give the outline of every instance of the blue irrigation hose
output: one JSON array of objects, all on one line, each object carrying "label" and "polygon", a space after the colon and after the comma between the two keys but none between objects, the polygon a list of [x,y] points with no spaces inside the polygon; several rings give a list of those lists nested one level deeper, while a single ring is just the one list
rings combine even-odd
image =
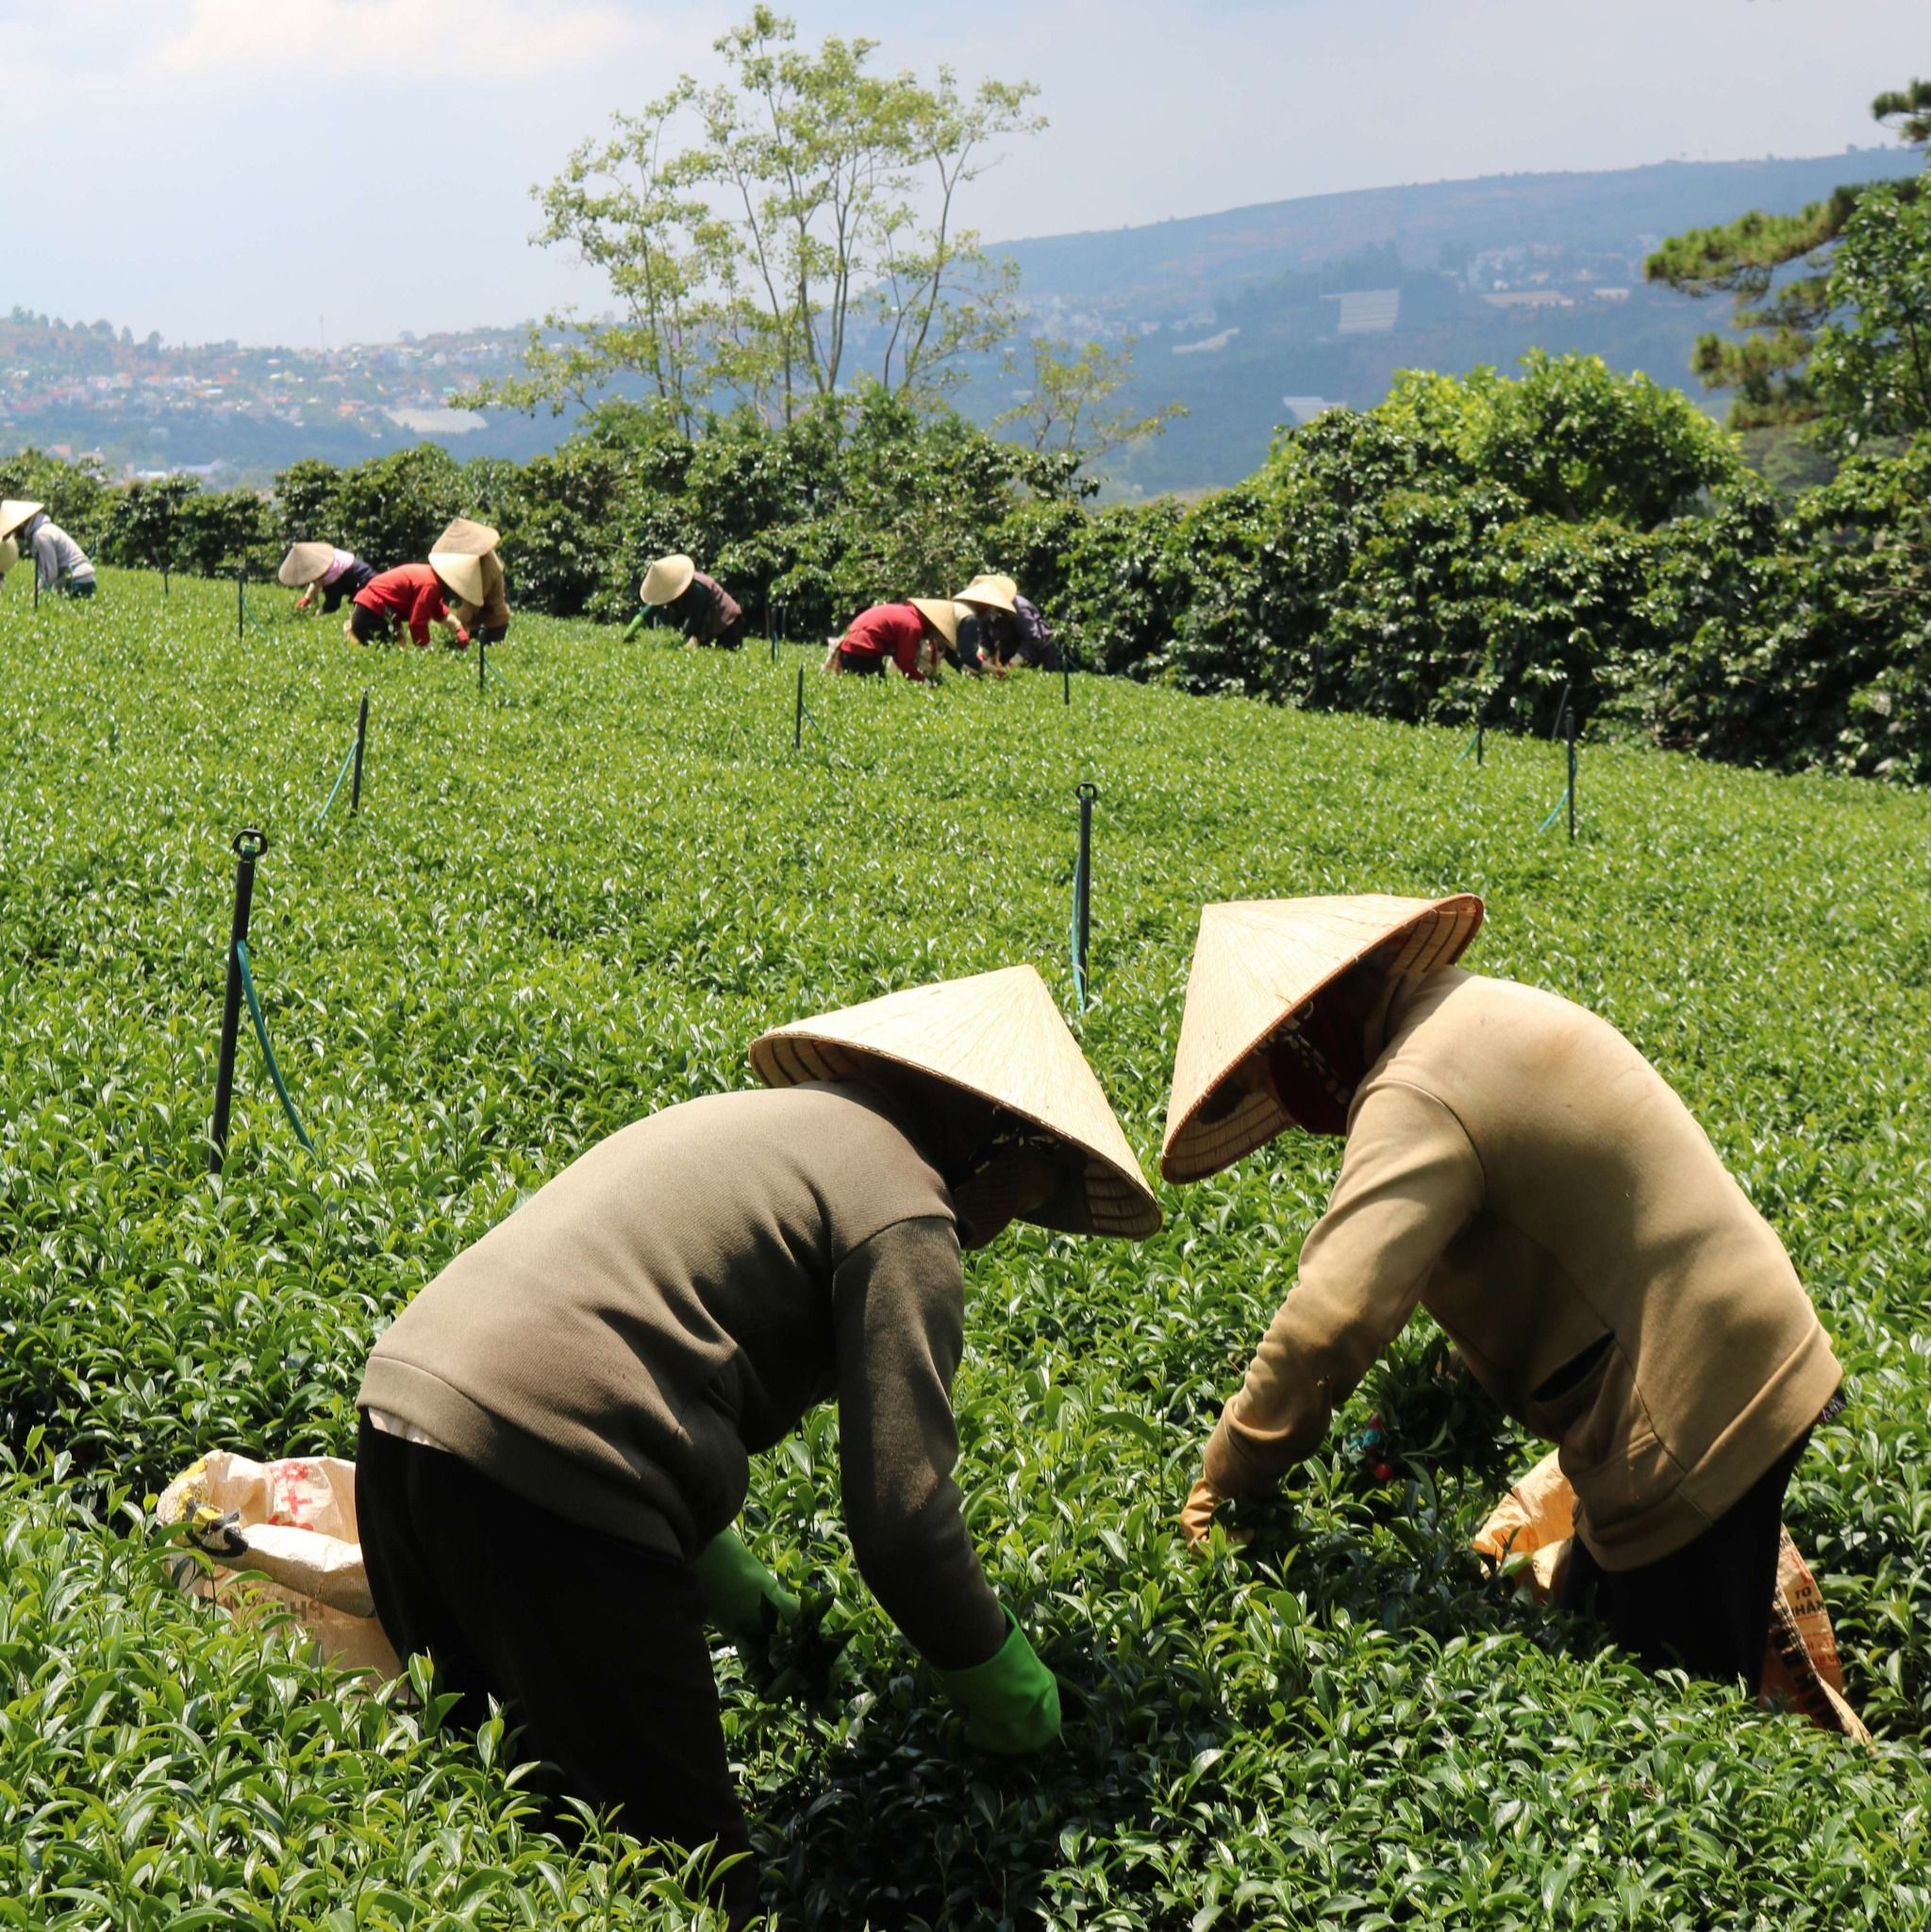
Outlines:
[{"label": "blue irrigation hose", "polygon": [[245,941],[236,940],[235,948],[243,988],[255,1031],[275,1091],[286,1115],[300,1143],[312,1156],[316,1151],[295,1110],[269,1040],[261,1007],[254,982]]},{"label": "blue irrigation hose", "polygon": [[332,788],[311,825],[311,830],[318,828],[325,818],[350,772],[356,757],[357,741],[353,740]]},{"label": "blue irrigation hose", "polygon": [[1564,792],[1538,829],[1540,833],[1547,830],[1563,811],[1568,803],[1570,793],[1566,787]]},{"label": "blue irrigation hose", "polygon": [[1083,1014],[1087,1008],[1087,994],[1080,951],[1078,912],[1084,871],[1083,861],[1076,859],[1072,892],[1072,908],[1070,919],[1070,953],[1078,1011]]}]

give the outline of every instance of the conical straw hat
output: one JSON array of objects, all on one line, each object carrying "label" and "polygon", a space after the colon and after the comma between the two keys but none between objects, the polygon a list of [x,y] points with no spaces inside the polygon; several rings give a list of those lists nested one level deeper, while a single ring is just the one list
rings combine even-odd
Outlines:
[{"label": "conical straw hat", "polygon": [[981,574],[974,578],[958,595],[958,601],[1016,615],[1017,584],[1015,580],[1004,575]]},{"label": "conical straw hat", "polygon": [[695,575],[694,563],[689,556],[674,554],[656,560],[648,569],[640,589],[641,601],[646,605],[660,606],[673,602],[689,588]]},{"label": "conical straw hat", "polygon": [[299,588],[311,585],[321,578],[333,560],[334,546],[322,542],[298,542],[291,546],[277,571],[277,580],[283,587]]},{"label": "conical straw hat", "polygon": [[1216,1090],[1293,1014],[1354,964],[1391,941],[1407,938],[1393,961],[1394,971],[1413,977],[1454,962],[1473,938],[1484,917],[1481,900],[1471,893],[1432,900],[1374,894],[1216,904],[1204,908],[1186,997],[1160,1166],[1163,1176],[1174,1182],[1201,1179],[1238,1160],[1295,1123],[1265,1089],[1250,1092],[1226,1115],[1208,1124],[1198,1118]]},{"label": "conical straw hat", "polygon": [[948,646],[956,648],[957,641],[957,623],[952,601],[911,597],[909,602],[943,638]]},{"label": "conical straw hat", "polygon": [[859,1077],[867,1061],[924,1073],[986,1100],[1062,1140],[1086,1157],[1081,1187],[1061,1191],[1024,1218],[1066,1231],[1141,1238],[1158,1229],[1162,1216],[1107,1100],[1035,968],[1024,965],[921,987],[769,1031],[752,1044],[748,1058],[757,1075],[772,1087]]},{"label": "conical straw hat", "polygon": [[19,561],[19,546],[13,536],[9,535],[0,541],[0,578]]},{"label": "conical straw hat", "polygon": [[39,502],[27,500],[7,500],[0,503],[0,537],[9,535],[20,528],[45,507]]},{"label": "conical straw hat", "polygon": [[432,554],[448,554],[482,557],[497,549],[500,542],[500,533],[488,525],[468,519],[457,518],[451,522],[432,547]]},{"label": "conical straw hat", "polygon": [[482,555],[439,550],[432,553],[428,560],[432,569],[466,604],[480,605],[484,599],[484,576]]}]

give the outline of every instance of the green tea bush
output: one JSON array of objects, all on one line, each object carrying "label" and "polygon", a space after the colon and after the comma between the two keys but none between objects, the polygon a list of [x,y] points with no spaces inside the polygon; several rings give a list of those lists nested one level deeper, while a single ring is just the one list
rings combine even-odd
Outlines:
[{"label": "green tea bush", "polygon": [[[991,1578],[1066,1685],[1066,1744],[1036,1764],[983,1759],[861,1587],[839,1522],[836,1416],[824,1410],[757,1469],[745,1534],[792,1585],[830,1591],[848,1645],[825,1709],[759,1707],[723,1651],[720,1681],[774,1908],[789,1925],[852,1926],[1924,1925],[1931,1809],[1931,1076],[1922,1041],[1931,962],[1931,804],[1908,790],[1731,771],[1620,745],[1584,747],[1579,841],[1536,830],[1563,786],[1556,747],[1496,738],[1478,770],[1458,732],[1254,705],[1089,676],[918,687],[810,677],[803,748],[791,745],[796,651],[692,654],[523,615],[480,693],[467,656],[358,649],[264,594],[239,646],[229,588],[108,570],[92,606],[0,600],[0,1429],[23,1464],[0,1491],[0,1925],[518,1924],[677,1923],[677,1864],[613,1837],[565,1846],[519,1817],[505,1740],[491,1759],[169,1593],[126,1513],[201,1451],[350,1451],[355,1391],[371,1339],[419,1286],[595,1139],[652,1108],[748,1081],[743,1048],[762,1026],[935,977],[1031,959],[1064,998],[1076,782],[1097,783],[1090,1056],[1149,1166],[1157,1146],[1199,904],[1212,898],[1354,890],[1482,891],[1491,911],[1471,965],[1550,987],[1606,1014],[1658,1063],[1791,1250],[1848,1369],[1850,1406],[1800,1465],[1787,1513],[1824,1584],[1874,1756],[1598,1652],[1590,1633],[1483,1581],[1465,1541],[1535,1449],[1459,1379],[1424,1318],[1401,1339],[1280,1500],[1248,1509],[1249,1557],[1187,1560],[1173,1525],[1212,1418],[1281,1297],[1340,1149],[1293,1135],[1208,1184],[1164,1191],[1168,1227],[1140,1246],[1015,1232],[969,1260],[969,1350],[957,1390],[969,1520]],[[296,1145],[246,1037],[226,1174],[204,1172],[236,831],[267,827],[250,941],[273,1039],[318,1156]],[[320,814],[368,689],[373,721],[361,815]],[[1379,1412],[1397,1474],[1376,1482],[1348,1441]]]},{"label": "green tea bush", "polygon": [[175,1590],[159,1549],[63,1500],[64,1457],[0,1473],[0,1923],[48,1932],[187,1932],[187,1928],[312,1926],[323,1932],[426,1925],[715,1928],[721,1922],[686,1890],[681,1861],[594,1827],[568,1844],[536,1824],[533,1805],[518,1791],[500,1716],[460,1742],[441,1733],[447,1699],[413,1703],[405,1685],[375,1693],[305,1657],[280,1625],[237,1630]]},{"label": "green tea bush", "polygon": [[606,402],[555,452],[521,467],[491,458],[462,466],[430,444],[341,471],[304,460],[280,475],[272,507],[244,492],[205,493],[176,478],[124,491],[30,452],[0,465],[0,486],[70,503],[109,561],[225,575],[271,570],[277,545],[308,537],[347,544],[380,567],[422,557],[451,515],[476,514],[499,528],[514,602],[522,610],[627,623],[648,561],[681,549],[730,587],[753,624],[796,640],[836,631],[871,602],[955,591],[980,569],[1008,570],[1047,613],[1074,663],[1190,690],[1407,720],[1549,730],[1568,692],[1576,716],[1613,732],[1728,761],[1921,781],[1931,774],[1923,672],[1931,627],[1931,440],[1851,462],[1832,482],[1783,500],[1744,468],[1738,444],[1675,391],[1582,357],[1534,354],[1515,378],[1401,372],[1387,401],[1367,412],[1337,408],[1281,437],[1261,472],[1200,502],[1090,508],[1078,457],[1007,443],[948,411],[923,413],[874,389],[776,428],[741,413],[691,437],[645,405]]}]

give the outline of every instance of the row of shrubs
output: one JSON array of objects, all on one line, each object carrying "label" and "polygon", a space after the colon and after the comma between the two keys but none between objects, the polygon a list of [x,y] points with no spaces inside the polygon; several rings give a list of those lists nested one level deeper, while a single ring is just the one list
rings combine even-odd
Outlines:
[{"label": "row of shrubs", "polygon": [[208,491],[181,476],[124,487],[32,453],[0,462],[0,489],[41,496],[105,561],[211,574],[268,571],[287,541],[324,537],[382,564],[422,556],[450,515],[476,514],[500,527],[516,603],[610,622],[635,613],[640,570],[656,554],[685,549],[728,584],[759,627],[792,638],[824,633],[879,597],[943,593],[983,568],[1009,570],[1049,615],[1078,665],[1200,690],[1417,720],[1549,728],[1566,689],[1583,719],[1722,759],[1783,769],[1819,767],[1920,781],[1931,775],[1931,728],[1923,702],[1931,632],[1931,443],[1851,459],[1832,481],[1785,501],[1744,465],[1737,444],[1677,392],[1584,358],[1532,357],[1518,378],[1407,374],[1373,410],[1334,409],[1279,439],[1267,465],[1240,485],[1197,501],[1096,507],[1076,458],[1000,441],[952,414],[920,414],[877,393],[779,429],[739,418],[691,441],[637,405],[606,405],[554,453],[523,465],[488,458],[461,465],[430,443],[343,470],[308,459],[281,473],[272,495]]}]

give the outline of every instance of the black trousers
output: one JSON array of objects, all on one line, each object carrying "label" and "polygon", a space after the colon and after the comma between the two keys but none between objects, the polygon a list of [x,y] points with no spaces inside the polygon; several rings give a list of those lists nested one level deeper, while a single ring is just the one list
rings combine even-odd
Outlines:
[{"label": "black trousers", "polygon": [[388,638],[391,627],[390,621],[387,616],[367,607],[351,603],[348,620],[352,635],[358,643],[371,644]]},{"label": "black trousers", "polygon": [[[358,1436],[356,1493],[362,1550],[378,1621],[401,1657],[425,1652],[435,1662],[439,1689],[460,1695],[452,1720],[469,1728],[486,1720],[491,1694],[523,1730],[522,1756],[544,1760],[543,1795],[574,1795],[600,1810],[619,1807],[618,1824],[634,1835],[692,1846],[716,1839],[720,1856],[749,1851],[749,1836],[729,1773],[705,1623],[703,1588],[691,1565],[576,1526],[504,1489],[454,1456],[375,1430],[364,1417]],[[735,1921],[754,1919],[759,1910],[757,1877],[748,1857],[724,1875],[717,1888]]]},{"label": "black trousers", "polygon": [[1563,1607],[1593,1613],[1606,1625],[1613,1640],[1651,1669],[1678,1665],[1697,1676],[1724,1681],[1741,1679],[1753,1697],[1758,1692],[1776,1576],[1783,1501],[1789,1480],[1809,1440],[1807,1430],[1741,1498],[1690,1544],[1655,1563],[1622,1572],[1606,1572],[1577,1537],[1573,1546],[1559,1602]]}]

